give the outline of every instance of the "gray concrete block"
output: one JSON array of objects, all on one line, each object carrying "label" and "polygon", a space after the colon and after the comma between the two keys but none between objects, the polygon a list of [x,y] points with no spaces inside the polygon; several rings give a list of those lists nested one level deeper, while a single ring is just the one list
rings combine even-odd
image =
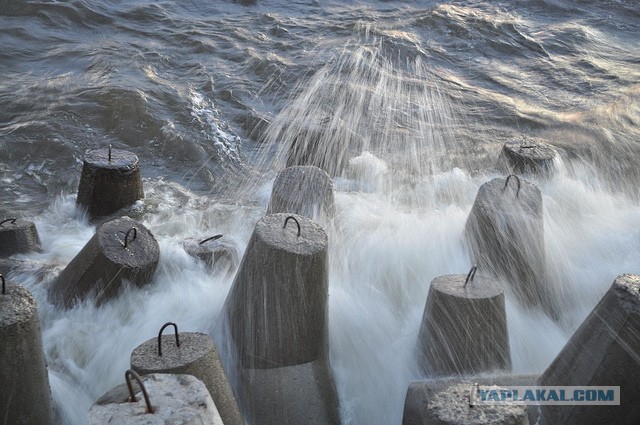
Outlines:
[{"label": "gray concrete block", "polygon": [[217,273],[222,273],[227,275],[233,272],[237,267],[239,263],[239,256],[237,248],[232,244],[224,240],[223,235],[216,235],[212,237],[199,239],[193,238],[188,238],[184,240],[183,247],[188,254],[204,263],[211,270]]},{"label": "gray concrete block", "polygon": [[306,217],[296,215],[284,226],[288,214],[272,214],[264,217],[257,222],[224,307],[224,311],[231,328],[231,335],[240,357],[242,366],[246,368],[272,368],[306,363],[321,358],[326,350],[327,326],[326,322],[328,289],[327,272],[327,235],[321,227]]},{"label": "gray concrete block", "polygon": [[484,274],[495,276],[508,282],[519,302],[526,306],[540,308],[553,318],[557,317],[558,307],[551,287],[545,276],[544,230],[542,196],[536,185],[511,175],[508,180],[504,178],[496,178],[484,184],[480,187],[465,227],[465,237],[480,271]]},{"label": "gray concrete block", "polygon": [[559,406],[541,406],[543,418],[541,423],[549,425],[572,424],[588,425],[613,424],[640,424],[640,418],[640,339],[640,275],[620,275],[607,292],[565,345],[555,359],[539,379],[539,385],[562,386],[620,386],[620,406],[589,406],[581,405]]},{"label": "gray concrete block", "polygon": [[[481,423],[484,415],[497,421],[487,423],[492,424],[523,423],[521,424],[534,423],[538,408],[530,405],[526,410],[528,417],[528,421],[520,414],[513,415],[509,414],[509,410],[491,412],[481,409],[474,411],[478,406],[469,406],[470,391],[475,384],[491,386],[529,386],[536,385],[537,375],[501,375],[485,374],[470,377],[442,378],[422,380],[413,382],[409,385],[405,401],[402,425],[425,425],[446,423],[463,425]],[[446,392],[454,386],[458,387],[454,392]],[[510,422],[512,417],[516,422]],[[496,416],[489,416],[492,412]],[[520,408],[515,412],[521,412]],[[447,417],[442,416],[448,413]]]},{"label": "gray concrete block", "polygon": [[93,150],[88,150],[85,154],[82,173],[78,189],[77,204],[86,209],[90,217],[94,218],[111,214],[127,206],[144,197],[138,157],[130,152],[109,147]]},{"label": "gray concrete block", "polygon": [[212,339],[208,335],[200,333],[181,332],[177,342],[174,335],[166,335],[160,338],[161,345],[161,352],[158,345],[158,338],[153,338],[148,340],[134,349],[131,355],[131,369],[142,375],[162,373],[177,374],[188,374],[194,376],[204,383],[211,395],[225,425],[242,425],[243,423],[237,403],[224,371],[218,351]]},{"label": "gray concrete block", "polygon": [[335,212],[332,180],[326,172],[314,166],[291,166],[280,171],[274,183],[268,208],[266,214],[283,213],[299,214],[315,220],[322,218],[332,218]]},{"label": "gray concrete block", "polygon": [[312,362],[279,368],[261,369],[244,369],[241,373],[242,385],[241,397],[249,423],[264,425],[340,425],[339,406],[335,388],[331,373],[325,361],[319,360]]},{"label": "gray concrete block", "polygon": [[0,419],[3,424],[20,425],[50,425],[54,423],[50,389],[35,300],[26,288],[7,281],[5,293],[0,293]]},{"label": "gray concrete block", "polygon": [[557,150],[551,145],[541,140],[530,137],[520,137],[509,141],[504,144],[500,154],[499,161],[501,166],[510,172],[515,172],[519,174],[526,174],[549,175],[553,170],[553,164],[554,160],[558,154]]},{"label": "gray concrete block", "polygon": [[7,257],[21,253],[26,253],[40,250],[40,241],[38,233],[34,223],[30,221],[11,218],[0,221],[0,257]]},{"label": "gray concrete block", "polygon": [[123,217],[105,223],[98,228],[95,234],[49,287],[49,298],[51,302],[70,308],[76,301],[92,297],[98,305],[116,296],[126,281],[142,287],[151,280],[159,260],[159,245],[149,230],[141,224],[127,217]]},{"label": "gray concrete block", "polygon": [[429,376],[467,375],[496,370],[511,370],[511,361],[505,307],[504,291],[498,282],[490,278],[482,276],[470,276],[466,285],[467,275],[446,275],[435,278],[431,283],[425,307],[417,344],[418,362]]},{"label": "gray concrete block", "polygon": [[196,378],[190,375],[152,374],[141,377],[149,397],[154,413],[149,413],[141,391],[138,385],[133,385],[137,402],[129,402],[129,392],[125,383],[104,394],[91,408],[89,412],[89,425],[102,425],[107,424],[128,425],[223,425],[223,422],[211,397],[205,385]]}]

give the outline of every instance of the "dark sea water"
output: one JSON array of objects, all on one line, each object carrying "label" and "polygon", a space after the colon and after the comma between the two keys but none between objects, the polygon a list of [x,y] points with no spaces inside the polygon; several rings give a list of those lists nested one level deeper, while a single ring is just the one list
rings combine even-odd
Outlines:
[{"label": "dark sea water", "polygon": [[[210,332],[232,280],[227,276],[211,276],[181,250],[180,240],[195,234],[224,233],[242,254],[256,220],[264,213],[275,171],[284,166],[287,149],[303,129],[324,143],[337,191],[339,233],[331,234],[330,327],[331,358],[346,424],[399,424],[407,383],[421,377],[410,356],[430,280],[439,274],[467,272],[470,261],[460,237],[478,186],[496,174],[495,163],[502,144],[522,135],[542,138],[562,152],[557,176],[541,183],[545,204],[545,234],[549,273],[556,278],[567,305],[559,324],[508,303],[514,370],[541,373],[618,274],[640,272],[640,7],[639,1],[522,1],[400,2],[158,1],[0,1],[0,209],[1,215],[36,220],[43,242],[43,252],[19,257],[50,268],[44,278],[28,267],[10,277],[30,287],[38,300],[54,398],[65,424],[84,424],[88,408],[104,391],[120,383],[132,348],[154,335],[165,320],[181,321],[183,329]],[[46,287],[96,230],[73,207],[85,150],[109,145],[129,150],[140,157],[146,197],[132,212],[154,232],[164,253],[152,287],[98,309],[86,303],[66,313],[47,304]]]}]

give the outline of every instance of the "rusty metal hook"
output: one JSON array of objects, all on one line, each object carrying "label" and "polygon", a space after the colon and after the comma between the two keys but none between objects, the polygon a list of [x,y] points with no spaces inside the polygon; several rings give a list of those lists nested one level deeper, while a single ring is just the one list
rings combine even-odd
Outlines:
[{"label": "rusty metal hook", "polygon": [[0,227],[2,227],[6,222],[10,222],[14,225],[17,219],[15,218],[9,218],[0,222]]},{"label": "rusty metal hook", "polygon": [[111,162],[112,158],[112,146],[110,143],[108,146],[108,161]]},{"label": "rusty metal hook", "polygon": [[129,229],[125,235],[124,241],[123,244],[123,248],[127,248],[128,244],[128,239],[131,232],[133,231],[133,236],[132,241],[134,241],[137,237],[137,229],[134,227],[133,227]]},{"label": "rusty metal hook", "polygon": [[155,413],[150,401],[148,394],[140,376],[133,370],[130,369],[125,372],[125,378],[128,389],[130,395],[129,402],[137,402],[131,381],[130,377],[132,376],[138,383],[142,391],[147,408],[147,413]]},{"label": "rusty metal hook", "polygon": [[219,234],[212,236],[208,238],[204,239],[198,243],[201,245],[207,242],[212,240],[216,240],[222,237],[224,235],[220,234]]},{"label": "rusty metal hook", "polygon": [[301,227],[299,221],[293,216],[288,216],[285,220],[284,222],[283,229],[286,228],[287,224],[290,219],[293,219],[297,225],[298,231],[297,236],[299,237],[301,234]]},{"label": "rusty metal hook", "polygon": [[463,287],[466,288],[468,284],[469,283],[473,282],[477,270],[477,266],[475,264],[470,270],[465,280],[464,285]]},{"label": "rusty metal hook", "polygon": [[178,330],[177,324],[176,324],[172,322],[166,322],[161,328],[158,335],[158,356],[162,356],[161,340],[162,334],[165,328],[169,326],[173,326],[175,330],[175,334],[176,344],[177,347],[180,347],[180,344]]},{"label": "rusty metal hook", "polygon": [[6,293],[6,284],[4,275],[0,274],[0,278],[2,282],[2,295],[5,295]]},{"label": "rusty metal hook", "polygon": [[518,176],[517,176],[513,174],[511,175],[509,175],[506,179],[505,184],[503,188],[503,191],[507,188],[510,178],[513,177],[516,179],[517,183],[517,187],[516,198],[520,195],[519,194],[521,187],[521,182]]}]

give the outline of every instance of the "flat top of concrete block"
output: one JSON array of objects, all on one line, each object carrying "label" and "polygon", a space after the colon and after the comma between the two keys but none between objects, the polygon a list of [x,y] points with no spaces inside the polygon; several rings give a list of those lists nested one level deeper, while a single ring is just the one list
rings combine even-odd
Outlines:
[{"label": "flat top of concrete block", "polygon": [[[524,179],[512,176],[507,184],[507,178],[501,177],[495,178],[485,183],[480,187],[474,204],[486,211],[500,211],[507,212],[513,210],[514,206],[524,207],[534,214],[542,214],[542,195],[538,187],[534,184]],[[518,178],[520,182],[518,185]]]},{"label": "flat top of concrete block", "polygon": [[[472,385],[462,383],[453,385],[442,391],[435,393],[429,401],[429,405],[428,409],[431,418],[438,420],[442,423],[473,425],[518,424],[525,418],[527,418],[527,405],[501,405],[479,404],[470,407],[470,398],[472,389]],[[494,387],[499,390],[499,387]]]},{"label": "flat top of concrete block", "polygon": [[[135,268],[158,262],[159,257],[159,246],[156,240],[149,230],[140,223],[133,220],[127,217],[123,217],[105,223],[98,228],[97,232],[99,245],[105,256],[115,263]],[[130,232],[132,228],[136,230]]]},{"label": "flat top of concrete block", "polygon": [[34,299],[28,290],[22,286],[6,281],[6,294],[0,293],[0,327],[4,327],[19,323],[23,323],[31,319],[34,315],[36,311],[36,304]]},{"label": "flat top of concrete block", "polygon": [[0,221],[4,221],[0,227],[0,232],[4,232],[21,230],[27,228],[35,227],[34,223],[30,221],[18,219],[13,220],[5,219]]},{"label": "flat top of concrete block", "polygon": [[84,162],[85,164],[96,168],[124,170],[132,170],[139,167],[139,160],[137,156],[129,151],[118,149],[111,149],[111,160],[109,160],[109,148],[101,148],[94,150],[87,150],[85,153]]},{"label": "flat top of concrete block", "polygon": [[493,279],[479,275],[476,276],[465,286],[466,275],[458,274],[438,276],[431,283],[431,288],[445,294],[455,297],[469,299],[477,299],[492,298],[502,294],[504,291],[499,282]]},{"label": "flat top of concrete block", "polygon": [[[171,424],[194,425],[224,425],[215,405],[205,385],[195,377],[188,375],[152,374],[141,377],[147,390],[154,413],[147,413],[146,405],[141,391],[136,391],[136,402],[127,402],[129,394],[125,383],[111,390],[101,397],[92,407],[89,413],[89,424],[93,425],[104,424],[166,425]],[[134,382],[134,388],[138,389],[138,385]]]},{"label": "flat top of concrete block", "polygon": [[220,235],[219,234],[220,238],[204,241],[208,238],[195,239],[197,238],[186,238],[183,242],[183,247],[185,251],[193,255],[206,254],[214,252],[219,250],[226,249],[229,245],[225,242],[220,239],[224,236]]},{"label": "flat top of concrete block", "polygon": [[[295,214],[290,214],[279,213],[268,215],[259,220],[256,225],[255,230],[256,235],[265,243],[273,247],[296,254],[303,255],[313,255],[319,252],[326,250],[328,239],[326,234],[322,227],[308,218]],[[296,218],[288,220],[286,227],[283,227],[288,216]],[[296,221],[300,226],[298,236],[298,228]]]},{"label": "flat top of concrete block", "polygon": [[516,155],[528,158],[536,161],[553,160],[557,153],[556,149],[551,145],[541,140],[529,137],[520,137],[509,141],[504,144],[503,149],[511,152]]},{"label": "flat top of concrete block", "polygon": [[210,336],[202,333],[183,332],[179,334],[180,346],[176,346],[175,335],[168,333],[162,336],[162,356],[158,356],[158,338],[153,338],[148,340],[134,349],[131,355],[131,365],[137,368],[141,368],[147,370],[166,370],[181,367],[193,363],[208,353],[215,350],[215,346],[213,341]]},{"label": "flat top of concrete block", "polygon": [[612,288],[621,299],[620,305],[630,313],[634,312],[636,313],[640,313],[640,275],[624,274],[625,275],[618,276],[614,282]]}]

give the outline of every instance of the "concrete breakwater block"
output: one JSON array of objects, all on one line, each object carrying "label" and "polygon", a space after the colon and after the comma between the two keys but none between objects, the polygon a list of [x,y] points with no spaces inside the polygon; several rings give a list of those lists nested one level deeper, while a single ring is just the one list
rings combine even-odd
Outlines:
[{"label": "concrete breakwater block", "polygon": [[[210,395],[205,385],[196,378],[190,375],[152,374],[140,377],[143,387],[135,385],[129,381],[109,391],[94,403],[89,412],[89,425],[117,424],[122,425],[171,425],[175,424],[188,425],[220,425],[224,424]],[[130,402],[132,393],[135,398]]]},{"label": "concrete breakwater block", "polygon": [[38,424],[49,425],[54,424],[50,388],[41,337],[40,328],[35,300],[26,288],[7,281],[1,276],[2,288],[0,295],[0,421],[4,424]]},{"label": "concrete breakwater block", "polygon": [[483,273],[491,274],[508,282],[519,302],[527,306],[535,306],[540,308],[552,317],[557,317],[557,309],[551,288],[546,281],[545,274],[544,230],[542,196],[540,190],[533,184],[514,176],[503,178],[496,178],[483,184],[478,192],[465,227],[465,238],[471,249],[475,262]]},{"label": "concrete breakwater block", "polygon": [[553,162],[558,154],[557,150],[551,145],[535,138],[527,137],[519,137],[504,143],[499,160],[504,167],[510,171],[525,174],[549,174],[553,168]]},{"label": "concrete breakwater block", "polygon": [[538,412],[536,407],[521,405],[494,405],[476,404],[471,406],[471,396],[475,384],[486,386],[506,387],[513,386],[531,386],[536,384],[537,375],[481,375],[467,378],[441,378],[413,382],[409,385],[405,401],[402,425],[507,425],[526,425],[532,423],[531,418]]},{"label": "concrete breakwater block", "polygon": [[110,147],[93,150],[88,150],[85,154],[82,172],[77,195],[77,204],[86,209],[90,217],[98,217],[111,214],[127,206],[144,197],[138,157],[134,154],[124,150],[114,149]]},{"label": "concrete breakwater block", "polygon": [[17,218],[10,218],[0,221],[0,257],[7,257],[21,253],[26,253],[40,250],[40,241],[38,233],[34,223],[30,221],[15,219]]},{"label": "concrete breakwater block", "polygon": [[333,218],[335,208],[334,205],[333,184],[329,175],[324,171],[314,166],[291,166],[280,171],[274,183],[268,208],[266,214],[283,213],[299,214],[315,220],[321,217]]},{"label": "concrete breakwater block", "polygon": [[[158,337],[148,340],[134,349],[131,355],[131,369],[142,375],[163,373],[174,374],[186,374],[194,376],[204,383],[212,397],[225,425],[242,425],[243,423],[236,401],[222,365],[219,353],[212,339],[207,334],[187,332],[177,333],[177,325],[168,322],[161,329]],[[166,327],[173,325],[176,329],[175,339],[171,336],[162,337],[162,332]]]},{"label": "concrete breakwater block", "polygon": [[310,362],[323,356],[326,349],[327,331],[327,300],[328,294],[327,235],[321,227],[306,217],[279,213],[265,216],[257,222],[224,307],[233,339],[244,368],[267,368],[287,366]]},{"label": "concrete breakwater block", "polygon": [[255,423],[277,425],[340,424],[340,418],[336,392],[327,358],[327,300],[328,294],[327,235],[319,225],[304,216],[277,213],[265,216],[257,222],[222,312],[229,334],[234,358],[233,383],[245,418]]},{"label": "concrete breakwater block", "polygon": [[236,247],[223,239],[223,235],[220,234],[201,239],[191,238],[184,239],[183,247],[186,252],[193,257],[205,263],[211,270],[222,272],[229,273],[236,269],[239,263],[239,256]]},{"label": "concrete breakwater block", "polygon": [[565,345],[555,359],[539,379],[539,385],[562,386],[620,386],[620,405],[571,405],[567,406],[547,405],[541,406],[542,416],[541,423],[549,425],[572,424],[590,425],[603,424],[640,424],[640,366],[640,275],[620,275],[607,292]]},{"label": "concrete breakwater block", "polygon": [[476,271],[474,267],[468,275],[448,275],[437,277],[431,282],[417,343],[418,360],[426,373],[432,376],[466,375],[497,370],[511,370],[511,361],[505,307],[504,292],[500,284],[491,278],[475,275]]},{"label": "concrete breakwater block", "polygon": [[98,305],[116,296],[126,280],[140,287],[150,282],[159,261],[159,245],[149,230],[141,224],[127,217],[123,217],[102,224],[97,230],[95,234],[49,287],[49,298],[52,302],[69,308],[78,300],[82,300],[93,296]]},{"label": "concrete breakwater block", "polygon": [[244,369],[241,373],[242,384],[240,397],[244,402],[248,423],[264,425],[340,425],[339,404],[331,374],[326,362],[319,360],[312,362],[279,368],[261,369]]}]

